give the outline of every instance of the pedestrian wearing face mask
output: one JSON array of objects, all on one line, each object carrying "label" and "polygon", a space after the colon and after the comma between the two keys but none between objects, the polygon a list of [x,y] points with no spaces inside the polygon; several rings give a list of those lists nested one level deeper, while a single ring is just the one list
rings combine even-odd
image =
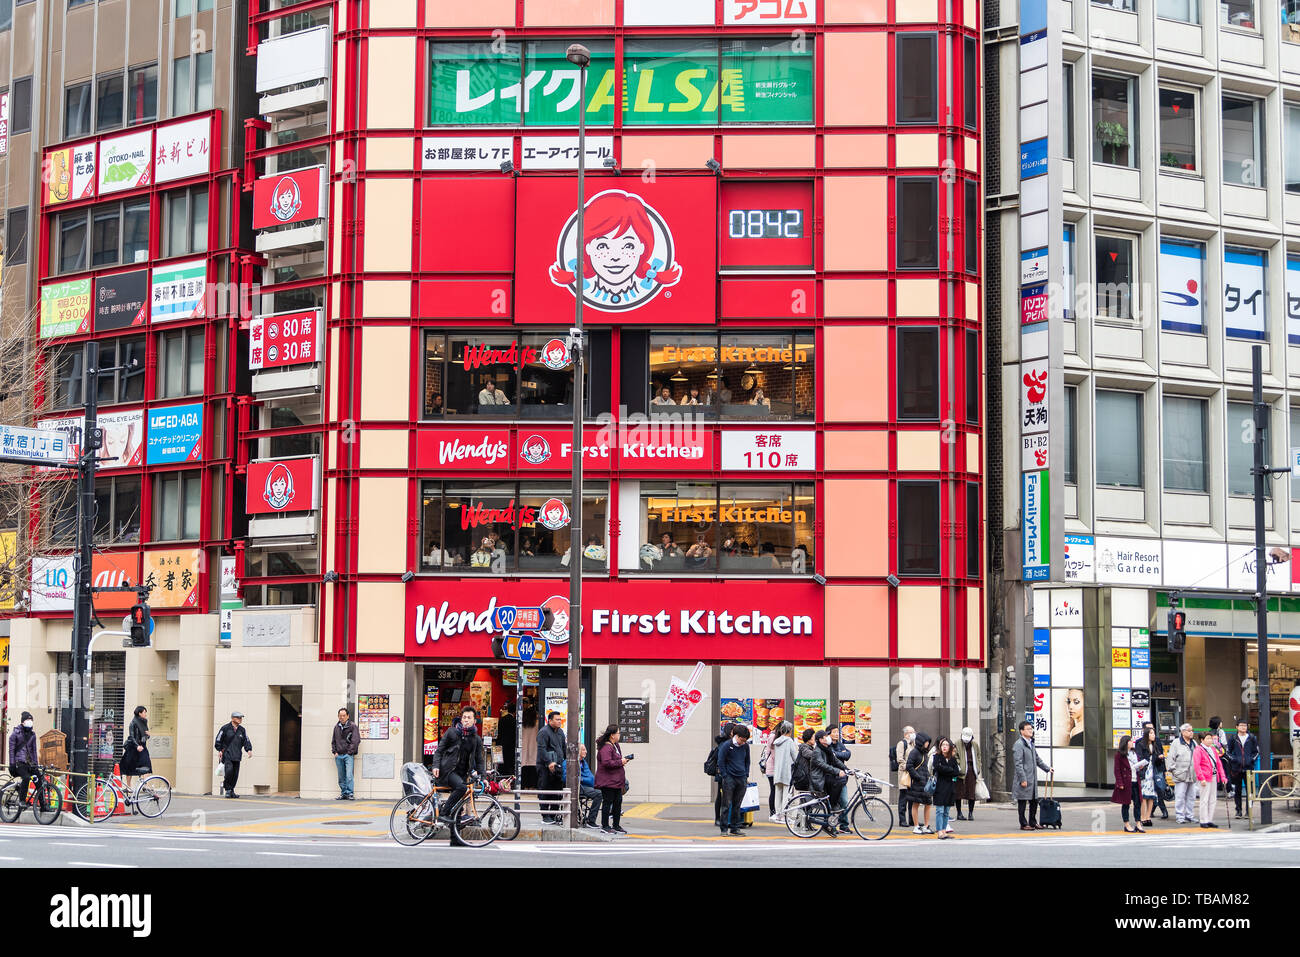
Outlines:
[{"label": "pedestrian wearing face mask", "polygon": [[[906,725],[903,729],[903,736],[894,746],[891,764],[891,770],[901,772],[905,766],[907,758],[911,751],[915,738],[915,729]],[[898,817],[901,827],[914,826],[910,814],[910,806],[907,796],[907,788],[900,785],[898,789]]]},{"label": "pedestrian wearing face mask", "polygon": [[[973,811],[976,801],[980,799],[977,792],[981,769],[980,749],[971,728],[966,727],[962,729],[957,749],[957,755],[961,776],[957,783],[956,803],[958,820],[973,820]],[[961,801],[966,801],[967,813],[963,816],[961,808]]]},{"label": "pedestrian wearing face mask", "polygon": [[13,729],[8,740],[9,768],[11,775],[20,781],[19,796],[25,801],[29,784],[36,771],[38,762],[37,741],[32,713],[23,711],[19,725]]}]

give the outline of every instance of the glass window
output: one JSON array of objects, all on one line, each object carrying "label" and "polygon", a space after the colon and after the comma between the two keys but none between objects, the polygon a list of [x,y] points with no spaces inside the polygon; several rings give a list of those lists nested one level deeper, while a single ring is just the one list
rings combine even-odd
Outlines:
[{"label": "glass window", "polygon": [[[577,125],[578,116],[578,69],[566,59],[566,53],[570,40],[531,40],[526,43],[524,77],[532,84],[526,99],[524,124],[534,126]],[[586,45],[592,54],[586,78],[586,125],[609,126],[613,124],[616,90],[616,80],[613,45],[612,41],[586,41]],[[470,68],[471,83],[475,74],[475,68]]]},{"label": "glass window", "polygon": [[519,367],[520,371],[519,397],[522,417],[555,418],[571,418],[573,414],[573,391],[574,367],[561,339],[549,333],[525,333],[521,338]]},{"label": "glass window", "polygon": [[519,95],[522,67],[519,42],[431,42],[430,47],[430,89],[428,122],[431,126],[454,125],[519,125],[522,113]]},{"label": "glass window", "polygon": [[1075,115],[1074,92],[1074,63],[1065,63],[1063,67],[1063,122],[1063,158],[1071,160],[1075,159],[1074,148],[1075,133],[1074,129]]},{"label": "glass window", "polygon": [[937,482],[898,482],[898,574],[903,575],[935,576],[940,572],[940,505],[939,486]]},{"label": "glass window", "polygon": [[13,10],[14,0],[0,0],[0,30],[9,30],[12,26]]},{"label": "glass window", "polygon": [[[175,17],[181,17],[188,16],[195,12],[204,12],[213,10],[214,0],[175,0]],[[289,6],[289,3],[281,3],[282,7]]]},{"label": "glass window", "polygon": [[11,113],[11,130],[13,134],[29,132],[31,128],[32,100],[32,77],[26,77],[14,80],[10,109]]},{"label": "glass window", "polygon": [[157,341],[157,357],[156,388],[159,398],[174,398],[203,393],[205,363],[204,354],[204,334],[202,328],[187,328],[159,334]]},{"label": "glass window", "polygon": [[898,178],[896,187],[897,269],[916,268],[938,268],[938,243],[937,239],[938,205],[937,178]]},{"label": "glass window", "polygon": [[1286,191],[1300,194],[1300,105],[1287,105],[1284,110],[1284,122],[1285,128],[1284,145]]},{"label": "glass window", "polygon": [[5,252],[4,261],[6,265],[10,265],[26,263],[27,255],[28,207],[24,206],[8,210],[5,239]]},{"label": "glass window", "polygon": [[1198,242],[1162,239],[1160,246],[1159,270],[1161,286],[1159,304],[1161,327],[1166,331],[1204,333],[1205,297],[1204,274],[1205,245]]},{"label": "glass window", "polygon": [[98,375],[98,399],[101,404],[110,404],[142,401],[144,397],[144,383],[146,367],[145,340],[143,336],[135,337],[121,337],[102,341],[100,363],[104,368],[121,367],[114,373],[103,372]]},{"label": "glass window", "polygon": [[936,35],[928,33],[899,33],[896,37],[896,122],[900,124],[932,124],[937,122],[937,52]]},{"label": "glass window", "polygon": [[64,138],[69,139],[89,134],[93,131],[92,116],[91,83],[85,82],[70,86],[65,90],[64,113]]},{"label": "glass window", "polygon": [[149,246],[149,200],[145,199],[133,203],[129,203],[124,207],[122,234],[122,263],[146,262],[148,258]]},{"label": "glass window", "polygon": [[58,546],[75,544],[77,537],[78,503],[77,482],[72,480],[49,481],[41,491],[42,498],[41,511],[45,528],[44,539],[48,545]]},{"label": "glass window", "polygon": [[1133,12],[1135,9],[1135,0],[1091,0],[1092,4],[1124,11]]},{"label": "glass window", "polygon": [[1070,223],[1063,226],[1063,288],[1062,292],[1063,318],[1068,319],[1075,319],[1076,299],[1075,278],[1077,274],[1076,265],[1076,227]]},{"label": "glass window", "polygon": [[112,130],[123,125],[123,116],[124,74],[118,73],[97,77],[96,116],[96,131]]},{"label": "glass window", "polygon": [[1263,127],[1261,113],[1261,101],[1226,96],[1222,98],[1223,145],[1223,176],[1225,184],[1237,184],[1262,188],[1265,184],[1263,159]]},{"label": "glass window", "polygon": [[[1227,447],[1228,478],[1229,494],[1233,496],[1254,496],[1254,477],[1251,472],[1254,462],[1252,407],[1250,402],[1228,402],[1227,407],[1227,420],[1225,426],[1225,436]],[[1263,436],[1264,465],[1269,466],[1269,439],[1266,425]]]},{"label": "glass window", "polygon": [[1136,269],[1136,237],[1097,233],[1095,237],[1095,316],[1100,319],[1132,320],[1136,311],[1137,278]]},{"label": "glass window", "polygon": [[513,417],[518,396],[516,390],[519,352],[517,341],[513,335],[475,335],[450,337],[450,358],[447,375],[446,409],[458,413]]},{"label": "glass window", "polygon": [[445,336],[438,334],[426,334],[424,338],[424,355],[423,418],[441,417],[446,410],[445,405]]},{"label": "glass window", "polygon": [[1102,486],[1141,488],[1143,484],[1142,429],[1143,397],[1141,393],[1100,390],[1096,391],[1096,418],[1094,434],[1105,437],[1105,441],[1096,442],[1097,485]]},{"label": "glass window", "polygon": [[966,522],[967,578],[978,578],[980,574],[980,532],[981,528],[980,505],[980,486],[975,483],[967,483]]},{"label": "glass window", "polygon": [[1267,306],[1268,251],[1241,247],[1226,246],[1224,250],[1223,275],[1223,310],[1226,334],[1230,337],[1260,340],[1268,338]]},{"label": "glass window", "polygon": [[191,112],[192,95],[191,80],[191,59],[188,55],[174,60],[171,88],[172,116],[179,116]]},{"label": "glass window", "polygon": [[1221,25],[1258,32],[1259,26],[1256,17],[1256,0],[1220,0],[1219,5]]},{"label": "glass window", "polygon": [[120,252],[120,231],[121,207],[115,204],[110,206],[95,208],[92,213],[92,267],[113,265],[119,262]]},{"label": "glass window", "polygon": [[717,336],[713,334],[676,333],[666,334],[652,333],[650,337],[649,366],[650,411],[655,414],[670,411],[667,407],[702,405],[706,408],[692,409],[694,413],[716,416],[724,409],[740,402],[733,394],[732,383],[739,389],[739,380],[733,376],[730,385],[726,376],[720,375],[718,367],[719,353]]},{"label": "glass window", "polygon": [[128,75],[126,110],[127,125],[151,122],[157,119],[157,97],[158,71],[156,63],[143,66],[131,68]]},{"label": "glass window", "polygon": [[212,108],[214,100],[213,83],[213,53],[209,51],[195,54],[194,74],[195,78],[195,95],[193,110],[198,111],[208,110]]},{"label": "glass window", "polygon": [[65,350],[47,354],[47,362],[49,356],[53,355],[54,376],[53,407],[57,409],[66,409],[84,405],[83,388],[83,355],[82,348],[79,344]]},{"label": "glass window", "polygon": [[1093,148],[1093,162],[1130,167],[1138,166],[1136,98],[1136,78],[1125,77],[1094,73],[1092,78]]},{"label": "glass window", "polygon": [[[1290,435],[1290,448],[1300,447],[1300,408],[1292,407],[1289,415]],[[1293,478],[1291,482],[1291,497],[1293,501],[1300,501],[1300,482]]]},{"label": "glass window", "polygon": [[719,336],[700,333],[651,333],[649,353],[650,414],[686,411],[680,407],[689,406],[694,414],[727,419],[787,419],[812,415],[814,408],[815,347],[811,332],[773,333],[730,333]]},{"label": "glass window", "polygon": [[1078,386],[1066,386],[1064,390],[1065,410],[1064,451],[1064,482],[1068,484],[1077,485],[1077,412]]},{"label": "glass window", "polygon": [[1198,136],[1196,113],[1196,93],[1184,90],[1161,88],[1159,92],[1160,150],[1160,167],[1195,172],[1198,168],[1197,156]]},{"label": "glass window", "polygon": [[976,129],[978,125],[979,111],[978,41],[973,37],[966,37],[963,42],[964,72],[963,86],[964,98],[964,124],[967,128]]},{"label": "glass window", "polygon": [[[649,125],[674,124],[715,125],[718,121],[718,104],[724,94],[729,100],[744,91],[728,83],[725,95],[721,88],[716,40],[674,38],[670,39],[630,40],[625,42],[625,73],[630,110],[624,110],[624,125]],[[686,95],[678,94],[678,82],[685,85]]]},{"label": "glass window", "polygon": [[[720,362],[721,370],[720,388],[730,392],[730,402],[722,401],[721,415],[732,418],[790,419],[793,415],[794,384],[797,376],[792,367],[795,359],[789,333],[766,334],[724,334],[721,338]],[[686,388],[683,404],[711,404],[712,395],[706,384],[703,389]]]},{"label": "glass window", "polygon": [[[795,39],[768,37],[760,39],[726,39],[721,42],[719,121],[724,124],[759,124],[811,123],[813,119],[813,41],[811,37]],[[687,107],[703,92],[705,99],[703,112],[710,113],[711,92],[705,87],[693,94],[685,94]],[[686,73],[678,70],[675,85],[678,93],[685,93]],[[666,122],[677,122],[669,116]]]},{"label": "glass window", "polygon": [[59,214],[58,221],[58,272],[63,273],[83,270],[87,268],[87,240],[88,218],[85,210]]},{"label": "glass window", "polygon": [[1282,24],[1282,37],[1285,42],[1300,43],[1300,0],[1282,0],[1281,6]]},{"label": "glass window", "polygon": [[161,473],[154,479],[154,515],[152,525],[154,541],[192,540],[199,538],[201,518],[201,472],[197,470]]},{"label": "glass window", "polygon": [[978,183],[969,180],[964,183],[965,197],[964,249],[964,263],[965,271],[972,274],[977,273],[979,264],[979,242],[980,224]]},{"label": "glass window", "polygon": [[1207,477],[1206,420],[1207,403],[1204,399],[1166,396],[1163,402],[1163,441],[1164,487],[1169,490],[1203,492],[1208,491]]},{"label": "glass window", "polygon": [[169,192],[164,197],[164,230],[163,242],[164,256],[170,257],[206,251],[208,236],[208,188],[203,186]]},{"label": "glass window", "polygon": [[1157,16],[1161,18],[1196,24],[1200,24],[1199,0],[1157,0]]},{"label": "glass window", "polygon": [[968,330],[965,337],[966,343],[966,423],[977,424],[979,420],[982,360],[979,347],[979,335],[973,330]]},{"label": "glass window", "polygon": [[110,478],[100,475],[97,480],[95,493],[96,507],[95,536],[97,545],[130,543],[139,542],[140,525],[141,479],[135,476],[119,476]]},{"label": "glass window", "polygon": [[940,400],[939,337],[937,328],[899,328],[897,334],[898,374],[897,378],[898,418],[908,420],[939,418]]}]

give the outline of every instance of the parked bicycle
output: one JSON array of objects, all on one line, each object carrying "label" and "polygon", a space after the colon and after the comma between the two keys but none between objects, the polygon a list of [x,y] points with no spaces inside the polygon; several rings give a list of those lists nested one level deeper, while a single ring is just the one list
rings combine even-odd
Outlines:
[{"label": "parked bicycle", "polygon": [[160,817],[169,807],[172,795],[170,783],[162,775],[151,775],[144,778],[131,790],[114,782],[111,778],[96,778],[93,811],[88,810],[89,782],[83,782],[77,789],[71,801],[72,809],[77,816],[84,820],[98,822],[111,817],[120,805],[128,808],[131,814],[138,814],[151,819]]},{"label": "parked bicycle", "polygon": [[488,781],[473,774],[463,797],[449,808],[439,796],[449,794],[452,789],[433,787],[425,795],[412,794],[404,796],[394,806],[390,815],[390,834],[396,842],[405,846],[415,846],[427,840],[437,832],[447,828],[460,842],[471,847],[486,847],[499,838],[511,823],[517,829],[517,819],[490,794]]},{"label": "parked bicycle", "polygon": [[21,780],[14,779],[0,791],[0,820],[7,824],[16,822],[25,808],[30,807],[37,822],[43,825],[51,825],[57,821],[63,810],[63,796],[52,773],[41,767],[37,767],[26,796],[20,794]]},{"label": "parked bicycle", "polygon": [[893,828],[893,812],[888,803],[878,796],[889,784],[862,771],[850,769],[849,773],[854,783],[854,793],[845,812],[831,807],[829,795],[818,796],[805,792],[798,792],[792,795],[784,810],[784,820],[788,830],[796,837],[810,839],[823,832],[834,836],[842,812],[855,833],[864,840],[883,840]]}]

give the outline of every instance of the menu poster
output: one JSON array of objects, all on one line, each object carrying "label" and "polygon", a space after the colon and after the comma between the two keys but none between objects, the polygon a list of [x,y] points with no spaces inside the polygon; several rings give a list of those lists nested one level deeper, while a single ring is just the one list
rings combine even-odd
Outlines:
[{"label": "menu poster", "polygon": [[477,711],[481,718],[492,713],[492,683],[488,681],[474,681],[469,684],[469,702]]},{"label": "menu poster", "polygon": [[389,736],[389,724],[390,696],[386,694],[359,694],[357,723],[361,730],[361,740],[387,740]]},{"label": "menu poster", "polygon": [[[523,668],[523,683],[524,687],[535,687],[538,685],[540,676],[540,669],[536,668]],[[502,680],[504,685],[509,686],[518,686],[518,669],[514,668],[503,669],[503,675]]]},{"label": "menu poster", "polygon": [[423,754],[427,756],[435,754],[440,739],[438,722],[439,692],[437,688],[428,688],[425,693],[424,710]]},{"label": "menu poster", "polygon": [[794,728],[796,740],[801,740],[803,731],[810,728],[815,731],[824,729],[827,724],[826,718],[827,706],[827,699],[795,699],[794,706]]},{"label": "menu poster", "polygon": [[775,731],[776,727],[785,719],[785,700],[781,698],[767,698],[765,699],[754,699],[754,727],[760,731]]},{"label": "menu poster", "polygon": [[754,700],[749,698],[722,698],[720,706],[720,729],[728,723],[737,723],[752,727],[753,721]]},{"label": "menu poster", "polygon": [[648,744],[649,708],[647,701],[637,698],[620,698],[618,706],[618,726],[620,730],[620,741],[624,744]]},{"label": "menu poster", "polygon": [[871,744],[871,701],[860,699],[855,700],[841,699],[839,703],[839,718],[842,741],[847,744]]}]

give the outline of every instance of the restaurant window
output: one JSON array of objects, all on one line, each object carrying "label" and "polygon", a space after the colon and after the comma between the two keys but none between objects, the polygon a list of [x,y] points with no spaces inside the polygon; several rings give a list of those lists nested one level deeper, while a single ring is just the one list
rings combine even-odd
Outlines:
[{"label": "restaurant window", "polygon": [[1095,237],[1095,254],[1094,263],[1095,284],[1094,306],[1096,319],[1132,320],[1136,313],[1137,276],[1136,271],[1136,237],[1123,235],[1097,233]]},{"label": "restaurant window", "polygon": [[815,516],[814,486],[810,483],[718,483],[703,481],[641,482],[637,570],[665,574],[696,573],[746,574],[812,574],[812,533]]},{"label": "restaurant window", "polygon": [[[144,383],[146,367],[145,336],[134,336],[101,340],[100,353],[100,365],[103,370],[98,375],[98,401],[102,404],[111,404],[142,401],[144,397]],[[108,368],[118,368],[113,372],[107,372]]]},{"label": "restaurant window", "polygon": [[1197,95],[1192,91],[1161,87],[1159,93],[1160,149],[1159,163],[1162,168],[1193,172],[1198,171]]},{"label": "restaurant window", "polygon": [[973,330],[968,330],[965,335],[966,345],[966,368],[965,372],[966,382],[966,424],[977,424],[979,420],[982,360],[979,347],[979,334]]},{"label": "restaurant window", "polygon": [[680,411],[720,419],[787,419],[809,417],[814,413],[815,350],[812,332],[774,333],[651,333],[649,351],[649,410],[652,415]]},{"label": "restaurant window", "polygon": [[978,578],[980,574],[980,532],[981,528],[980,505],[980,486],[975,483],[967,483],[966,521],[967,573],[967,578]]},{"label": "restaurant window", "polygon": [[202,326],[165,332],[157,336],[157,368],[156,379],[158,398],[176,398],[203,393],[205,364],[204,347],[204,332]]},{"label": "restaurant window", "polygon": [[[421,571],[466,574],[546,573],[555,575],[568,574],[571,560],[572,492],[567,482],[484,483],[447,481],[423,483],[421,494]],[[584,541],[580,551],[583,572],[597,573],[607,571],[608,488],[603,482],[584,485],[582,523]]]},{"label": "restaurant window", "polygon": [[896,123],[901,124],[932,124],[937,122],[937,48],[936,35],[931,33],[899,33],[896,37]]},{"label": "restaurant window", "polygon": [[139,542],[140,533],[141,479],[137,476],[117,476],[109,478],[101,474],[96,481],[95,494],[95,545],[113,545]]},{"label": "restaurant window", "polygon": [[116,72],[100,76],[96,79],[96,129],[101,132],[121,127],[123,123],[123,108],[125,77],[123,72]]},{"label": "restaurant window", "polygon": [[1174,396],[1165,396],[1163,403],[1163,444],[1164,488],[1173,491],[1208,492],[1207,475],[1207,438],[1206,423],[1207,403],[1205,399]]},{"label": "restaurant window", "polygon": [[963,82],[964,104],[964,125],[970,129],[978,128],[979,110],[979,94],[978,41],[973,37],[966,37],[963,42],[964,74]]},{"label": "restaurant window", "polygon": [[1220,0],[1219,7],[1221,25],[1254,32],[1258,32],[1259,26],[1256,14],[1256,0]]},{"label": "restaurant window", "polygon": [[152,521],[153,540],[158,541],[194,540],[200,538],[201,504],[201,470],[166,472],[154,476],[154,510]]},{"label": "restaurant window", "polygon": [[897,225],[897,269],[933,269],[938,267],[938,181],[934,178],[899,178],[896,182],[896,204],[895,221]]},{"label": "restaurant window", "polygon": [[[1254,464],[1254,435],[1252,405],[1247,402],[1227,402],[1227,418],[1224,431],[1227,448],[1228,482],[1228,495],[1254,497],[1254,477],[1251,470]],[[1262,436],[1265,468],[1270,465],[1270,444],[1267,421]]]},{"label": "restaurant window", "polygon": [[1291,193],[1300,193],[1300,105],[1287,104],[1284,109],[1284,135],[1285,189]]},{"label": "restaurant window", "polygon": [[158,90],[158,68],[156,63],[130,68],[128,75],[125,110],[127,126],[131,125],[152,122],[158,118],[157,102]]},{"label": "restaurant window", "polygon": [[1063,477],[1066,484],[1077,485],[1078,480],[1077,445],[1077,404],[1079,390],[1077,386],[1066,386],[1064,390],[1064,449],[1063,454],[1064,458]]},{"label": "restaurant window", "polygon": [[1223,179],[1225,184],[1237,184],[1253,187],[1264,187],[1262,100],[1237,98],[1225,95],[1222,100],[1223,148]]},{"label": "restaurant window", "polygon": [[64,139],[70,139],[90,134],[93,129],[92,84],[89,81],[68,86],[65,90],[64,109]]},{"label": "restaurant window", "polygon": [[939,482],[898,482],[898,574],[905,576],[937,576],[940,570],[940,507]]},{"label": "restaurant window", "polygon": [[1128,167],[1138,167],[1138,117],[1136,111],[1136,78],[1095,73],[1092,78],[1093,162]]},{"label": "restaurant window", "polygon": [[6,265],[26,264],[27,258],[28,207],[23,206],[14,208],[8,211],[6,224],[4,261]]},{"label": "restaurant window", "polygon": [[964,245],[964,267],[966,272],[973,274],[978,273],[979,259],[979,190],[977,181],[969,180],[964,182],[965,198]]},{"label": "restaurant window", "polygon": [[31,131],[32,99],[32,77],[24,77],[14,81],[11,100],[11,131],[14,135]]},{"label": "restaurant window", "polygon": [[1199,0],[1157,0],[1157,14],[1159,18],[1194,24],[1200,24],[1200,17]]},{"label": "restaurant window", "polygon": [[1144,396],[1140,393],[1102,390],[1096,391],[1096,423],[1095,434],[1105,439],[1096,443],[1097,477],[1097,486],[1141,488],[1143,484],[1142,423]]},{"label": "restaurant window", "polygon": [[164,258],[206,251],[208,246],[208,186],[169,191],[163,199],[163,230],[162,245]]},{"label": "restaurant window", "polygon": [[940,398],[939,334],[936,328],[898,328],[897,333],[897,357],[898,367],[897,386],[898,402],[897,415],[900,420],[936,420],[939,416]]}]

